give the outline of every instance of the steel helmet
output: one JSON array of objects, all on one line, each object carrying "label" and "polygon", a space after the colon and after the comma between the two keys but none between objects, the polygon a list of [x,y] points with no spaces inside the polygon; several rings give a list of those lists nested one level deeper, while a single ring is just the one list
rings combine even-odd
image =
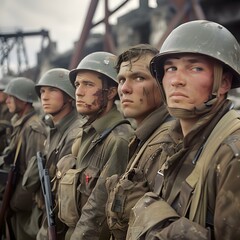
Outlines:
[{"label": "steel helmet", "polygon": [[116,60],[116,56],[108,52],[95,52],[86,56],[86,57],[81,60],[76,69],[71,70],[69,76],[71,82],[74,86],[74,83],[77,73],[81,71],[82,70],[91,70],[91,71],[100,73],[108,77],[116,83],[117,83],[116,76],[117,78],[117,73],[115,67]]},{"label": "steel helmet", "polygon": [[40,79],[38,83],[36,84],[35,88],[38,95],[40,98],[40,89],[42,86],[46,86],[53,87],[57,88],[61,90],[71,97],[73,99],[75,99],[75,90],[69,80],[69,70],[62,68],[55,68],[50,70],[49,70],[45,73],[43,75]]},{"label": "steel helmet", "polygon": [[15,97],[25,102],[33,103],[33,102],[38,100],[35,90],[35,83],[30,79],[23,77],[18,77],[11,80],[6,87],[4,91],[7,94]]},{"label": "steel helmet", "polygon": [[158,55],[153,58],[150,64],[150,69],[153,76],[157,78],[161,83],[163,75],[163,63],[167,56],[171,54],[182,53],[193,53],[202,54],[213,58],[221,62],[227,66],[233,73],[232,88],[240,87],[240,48],[239,44],[233,34],[224,27],[217,23],[209,21],[203,20],[195,20],[183,24],[174,29],[166,39],[163,44]]},{"label": "steel helmet", "polygon": [[7,85],[7,84],[14,78],[8,75],[3,76],[0,80],[0,91],[6,90],[5,89]]}]

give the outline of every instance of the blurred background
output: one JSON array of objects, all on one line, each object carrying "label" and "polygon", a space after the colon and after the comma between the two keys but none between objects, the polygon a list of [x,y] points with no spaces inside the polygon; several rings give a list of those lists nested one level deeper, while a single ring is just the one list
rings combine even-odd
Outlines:
[{"label": "blurred background", "polygon": [[[240,42],[240,0],[119,0],[115,1],[103,0],[73,0],[69,1],[63,0],[43,0],[39,1],[35,0],[1,0],[0,17],[0,77],[7,76],[23,76],[28,77],[37,82],[40,76],[47,70],[54,67],[63,67],[71,70],[76,67],[81,59],[91,52],[104,50],[117,54],[130,46],[140,43],[149,43],[160,49],[163,41],[173,28],[186,21],[198,19],[205,19],[217,22],[228,28],[236,37]],[[231,96],[239,108],[240,94],[237,90],[231,91]]]}]

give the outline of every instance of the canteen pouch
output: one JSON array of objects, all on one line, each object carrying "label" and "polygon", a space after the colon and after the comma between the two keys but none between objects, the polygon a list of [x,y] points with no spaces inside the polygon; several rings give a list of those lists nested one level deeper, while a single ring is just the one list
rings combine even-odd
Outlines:
[{"label": "canteen pouch", "polygon": [[79,220],[80,214],[79,197],[80,199],[80,190],[79,190],[81,185],[80,182],[80,177],[81,171],[78,169],[69,169],[63,176],[60,181],[59,183],[58,190],[58,201],[59,209],[58,216],[60,220],[70,227],[75,227],[78,220]]}]

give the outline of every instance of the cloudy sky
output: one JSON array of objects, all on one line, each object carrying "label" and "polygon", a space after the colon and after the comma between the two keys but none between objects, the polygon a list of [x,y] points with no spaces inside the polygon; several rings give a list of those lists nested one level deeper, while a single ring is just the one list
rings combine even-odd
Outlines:
[{"label": "cloudy sky", "polygon": [[[14,33],[18,30],[25,32],[36,31],[40,31],[41,29],[45,29],[49,31],[51,39],[57,42],[57,49],[59,53],[63,52],[72,48],[75,41],[78,40],[83,26],[90,2],[90,0],[1,0],[0,15],[0,33]],[[27,54],[30,61],[30,65],[34,65],[36,59],[36,53],[40,50],[42,37],[38,36],[30,37],[25,38],[25,42],[27,50]],[[126,12],[138,7],[138,0],[129,0],[122,10],[113,15],[110,19],[110,23],[116,23],[116,18]],[[100,20],[104,15],[104,1],[100,0],[98,6],[93,22]],[[123,2],[123,0],[119,1],[109,1],[110,9],[115,8],[118,4]],[[101,31],[101,26],[94,30],[97,31]]]}]

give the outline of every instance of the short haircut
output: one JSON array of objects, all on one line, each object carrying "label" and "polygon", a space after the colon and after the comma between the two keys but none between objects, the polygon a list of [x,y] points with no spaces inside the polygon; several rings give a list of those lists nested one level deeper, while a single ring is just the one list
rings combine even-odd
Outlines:
[{"label": "short haircut", "polygon": [[143,56],[148,55],[156,56],[159,52],[159,50],[151,45],[149,44],[139,44],[134,46],[133,46],[128,49],[122,53],[118,56],[117,61],[115,67],[117,71],[117,74],[120,70],[120,67],[122,62],[130,61],[130,64],[132,59],[136,59],[134,60],[137,61]]}]

